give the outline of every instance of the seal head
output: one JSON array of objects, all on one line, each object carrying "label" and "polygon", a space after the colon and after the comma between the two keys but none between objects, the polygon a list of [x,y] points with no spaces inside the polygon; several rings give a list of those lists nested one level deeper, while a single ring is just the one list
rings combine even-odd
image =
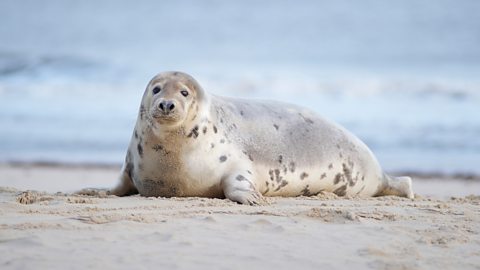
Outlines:
[{"label": "seal head", "polygon": [[153,129],[172,129],[180,126],[188,119],[193,119],[195,111],[192,109],[205,98],[204,92],[196,80],[187,74],[179,72],[165,72],[157,75],[150,81],[146,89],[143,97],[142,104],[146,111],[146,116]]}]

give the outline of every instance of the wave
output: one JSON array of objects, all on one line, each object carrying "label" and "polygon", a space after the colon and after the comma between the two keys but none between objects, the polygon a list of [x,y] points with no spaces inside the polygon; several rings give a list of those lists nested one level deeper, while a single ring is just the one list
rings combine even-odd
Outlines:
[{"label": "wave", "polygon": [[31,79],[37,77],[45,77],[50,75],[61,76],[66,76],[68,75],[73,78],[93,73],[101,67],[101,64],[81,57],[63,55],[31,55],[16,53],[0,52],[0,79],[6,80],[11,79],[19,79],[23,77],[25,79]]}]

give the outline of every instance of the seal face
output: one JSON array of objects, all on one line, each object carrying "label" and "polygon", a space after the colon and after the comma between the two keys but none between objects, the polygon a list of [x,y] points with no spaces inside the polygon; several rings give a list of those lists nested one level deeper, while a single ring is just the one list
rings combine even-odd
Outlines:
[{"label": "seal face", "polygon": [[110,193],[121,196],[138,193],[144,196],[191,196],[228,198],[239,203],[258,204],[263,203],[263,196],[311,196],[323,191],[333,192],[340,196],[358,196],[397,195],[412,198],[411,179],[407,177],[394,178],[383,173],[376,159],[365,144],[341,127],[304,108],[279,102],[237,99],[208,95],[193,77],[181,72],[166,72],[156,75],[147,85],[141,104],[137,120],[118,185]]},{"label": "seal face", "polygon": [[182,124],[186,119],[188,115],[193,111],[190,108],[194,105],[197,98],[197,92],[194,86],[190,82],[179,78],[175,80],[170,80],[160,77],[153,80],[149,85],[144,97],[145,101],[144,103],[148,109],[148,113],[147,117],[151,122],[155,129],[161,129],[162,127],[165,129],[172,128]]}]

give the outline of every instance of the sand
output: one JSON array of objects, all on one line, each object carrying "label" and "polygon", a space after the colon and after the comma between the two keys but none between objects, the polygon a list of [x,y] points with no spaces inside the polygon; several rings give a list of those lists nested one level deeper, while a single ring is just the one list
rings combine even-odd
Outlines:
[{"label": "sand", "polygon": [[480,182],[476,179],[468,181],[444,178],[415,179],[414,186],[417,196],[414,200],[394,197],[384,197],[364,199],[352,198],[340,198],[330,192],[313,197],[283,198],[268,198],[269,206],[243,206],[227,200],[199,198],[158,198],[72,195],[72,191],[87,187],[106,187],[114,185],[118,167],[72,166],[0,165],[0,269],[86,269],[311,269],[480,269]]}]

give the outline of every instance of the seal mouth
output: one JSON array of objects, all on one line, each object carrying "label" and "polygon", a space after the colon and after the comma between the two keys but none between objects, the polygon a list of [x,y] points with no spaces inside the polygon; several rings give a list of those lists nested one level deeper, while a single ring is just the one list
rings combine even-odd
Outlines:
[{"label": "seal mouth", "polygon": [[181,119],[180,119],[179,115],[175,114],[165,114],[161,112],[156,112],[151,115],[152,120],[162,125],[169,125],[178,123]]},{"label": "seal mouth", "polygon": [[154,113],[152,116],[153,118],[158,119],[172,119],[176,118],[175,115],[170,114],[158,113]]}]

